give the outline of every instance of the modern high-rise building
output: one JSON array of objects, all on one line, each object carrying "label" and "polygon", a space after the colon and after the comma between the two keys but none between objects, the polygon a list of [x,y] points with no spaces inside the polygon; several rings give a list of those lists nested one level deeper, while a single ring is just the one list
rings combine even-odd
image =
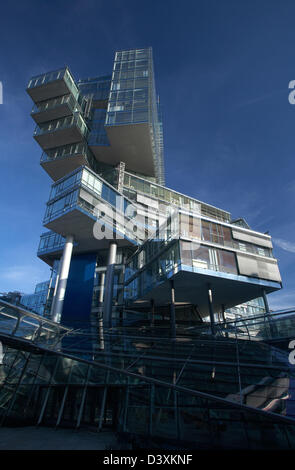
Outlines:
[{"label": "modern high-rise building", "polygon": [[27,90],[34,103],[32,117],[37,125],[33,136],[42,149],[41,165],[53,180],[43,222],[48,231],[41,235],[38,256],[56,271],[57,280],[51,308],[51,318],[64,324],[80,321],[85,322],[103,315],[105,323],[109,325],[118,318],[123,318],[125,308],[141,311],[152,308],[155,316],[160,309],[176,309],[176,316],[172,315],[172,329],[177,323],[177,311],[192,311],[200,321],[209,316],[213,327],[214,313],[224,314],[225,310],[282,288],[277,260],[273,256],[270,236],[251,230],[243,220],[232,221],[229,212],[165,187],[162,125],[154,78],[152,50],[148,48],[116,52],[112,73],[108,76],[75,80],[68,67],[31,78]]},{"label": "modern high-rise building", "polygon": [[36,123],[34,137],[42,149],[41,165],[52,180],[43,223],[46,230],[41,236],[38,255],[52,270],[50,280],[37,286],[35,294],[21,297],[24,308],[0,299],[0,339],[4,346],[3,363],[0,367],[0,424],[48,425],[74,427],[89,426],[99,431],[110,425],[124,439],[132,439],[140,447],[198,448],[295,448],[294,372],[288,361],[287,343],[295,336],[295,312],[269,312],[267,295],[282,288],[278,264],[273,254],[271,236],[252,230],[244,219],[233,220],[229,212],[165,187],[163,133],[159,101],[156,91],[151,48],[115,52],[113,70],[106,76],[75,80],[68,67],[32,77],[26,90],[34,102],[32,117]]}]

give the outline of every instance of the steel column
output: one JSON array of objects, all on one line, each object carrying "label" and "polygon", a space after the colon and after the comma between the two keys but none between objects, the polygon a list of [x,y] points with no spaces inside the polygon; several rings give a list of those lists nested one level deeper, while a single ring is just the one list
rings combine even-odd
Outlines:
[{"label": "steel column", "polygon": [[170,320],[171,336],[174,337],[176,336],[176,329],[175,310],[175,292],[174,281],[172,280],[170,280],[171,295],[170,312]]},{"label": "steel column", "polygon": [[59,321],[62,313],[63,306],[66,288],[70,266],[73,247],[74,239],[72,235],[67,235],[65,244],[61,261],[60,272],[57,289],[56,295],[56,299],[54,303],[54,308],[52,314],[52,321]]},{"label": "steel column", "polygon": [[109,329],[112,325],[112,312],[113,290],[114,268],[115,266],[117,250],[117,242],[111,241],[109,246],[108,263],[105,280],[104,289],[104,296],[103,313],[104,325]]},{"label": "steel column", "polygon": [[211,331],[214,336],[215,334],[215,328],[214,315],[212,297],[212,291],[211,286],[212,285],[208,284],[208,302],[209,312],[211,327]]}]

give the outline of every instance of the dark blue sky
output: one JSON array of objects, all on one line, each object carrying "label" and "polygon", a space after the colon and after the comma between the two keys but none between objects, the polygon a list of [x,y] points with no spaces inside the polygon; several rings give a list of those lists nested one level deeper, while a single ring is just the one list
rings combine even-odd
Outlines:
[{"label": "dark blue sky", "polygon": [[167,186],[230,211],[234,217],[244,216],[253,229],[263,232],[269,230],[274,239],[275,256],[279,259],[284,288],[280,293],[272,294],[269,300],[273,308],[295,305],[295,227],[294,212],[295,178],[294,144],[295,108],[288,101],[288,83],[295,78],[295,1],[289,0],[85,0],[28,0],[7,2],[1,5],[0,54],[0,80],[3,84],[4,102],[0,107],[0,150],[1,168],[0,203],[0,291],[15,289],[30,292],[36,282],[48,279],[49,268],[36,257],[39,235],[43,231],[42,222],[51,181],[39,165],[41,150],[32,137],[34,125],[30,117],[32,102],[24,91],[30,76],[68,65],[76,78],[110,74],[115,50],[153,46],[157,90],[162,103]]}]

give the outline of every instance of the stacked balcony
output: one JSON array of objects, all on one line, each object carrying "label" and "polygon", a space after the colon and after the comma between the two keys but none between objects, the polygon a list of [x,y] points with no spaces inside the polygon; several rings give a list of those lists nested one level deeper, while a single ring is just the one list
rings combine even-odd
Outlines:
[{"label": "stacked balcony", "polygon": [[81,114],[77,112],[73,115],[59,119],[43,123],[36,127],[34,134],[35,139],[44,150],[50,149],[75,143],[83,141],[83,139],[87,137],[88,130],[85,122]]},{"label": "stacked balcony", "polygon": [[66,95],[72,93],[76,99],[78,95],[78,89],[72,76],[68,68],[66,67],[61,69],[36,76],[32,77],[28,83],[27,92],[34,102],[37,103],[55,98],[59,96]]},{"label": "stacked balcony", "polygon": [[94,167],[96,162],[95,162],[93,157],[90,153],[85,142],[76,143],[50,149],[42,153],[40,164],[53,180],[57,181],[81,166],[87,166]]},{"label": "stacked balcony", "polygon": [[[34,138],[45,152],[42,156],[41,161],[42,165],[54,180],[59,179],[67,173],[72,171],[79,166],[87,163],[87,159],[84,150],[76,149],[73,150],[65,147],[84,142],[87,138],[88,130],[87,126],[82,116],[81,108],[79,104],[79,91],[68,68],[64,68],[59,70],[34,77],[30,81],[26,90],[35,103],[33,108],[31,114],[37,125],[34,134]],[[50,164],[60,158],[62,167],[58,169],[56,164]],[[65,159],[62,158],[66,155],[72,155],[75,157],[66,160],[67,164],[64,166]]]},{"label": "stacked balcony", "polygon": [[[136,232],[133,231],[132,216],[132,207],[136,211],[131,202],[88,168],[82,167],[53,184],[44,219],[44,226],[63,237],[70,233],[74,236],[75,241],[79,244],[79,252],[108,248],[110,239],[115,239],[119,246],[138,245],[145,239],[145,227],[136,227]],[[94,232],[96,222],[98,226],[98,237]]]},{"label": "stacked balcony", "polygon": [[76,100],[72,94],[68,94],[59,97],[37,103],[34,106],[31,113],[32,118],[35,120],[36,124],[41,124],[50,121],[60,119],[64,117],[72,115],[78,109]]},{"label": "stacked balcony", "polygon": [[40,235],[40,240],[38,249],[37,254],[38,257],[47,263],[51,266],[53,265],[55,259],[60,257],[65,243],[65,238],[60,235],[51,231],[48,231]]}]

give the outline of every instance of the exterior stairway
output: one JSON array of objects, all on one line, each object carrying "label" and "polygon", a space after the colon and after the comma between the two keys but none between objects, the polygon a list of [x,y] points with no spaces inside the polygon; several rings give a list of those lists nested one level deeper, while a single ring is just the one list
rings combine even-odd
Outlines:
[{"label": "exterior stairway", "polygon": [[104,332],[104,345],[93,352],[93,340],[98,341],[95,330],[69,330],[24,310],[0,301],[0,340],[4,347],[4,358],[1,366],[0,411],[1,425],[50,425],[76,428],[91,427],[100,431],[111,427],[126,438],[135,439],[137,446],[159,446],[164,443],[171,448],[249,448],[295,448],[295,421],[293,412],[292,391],[294,372],[288,361],[287,353],[261,341],[197,335],[180,334],[174,339],[153,334],[152,329],[116,328]]}]

